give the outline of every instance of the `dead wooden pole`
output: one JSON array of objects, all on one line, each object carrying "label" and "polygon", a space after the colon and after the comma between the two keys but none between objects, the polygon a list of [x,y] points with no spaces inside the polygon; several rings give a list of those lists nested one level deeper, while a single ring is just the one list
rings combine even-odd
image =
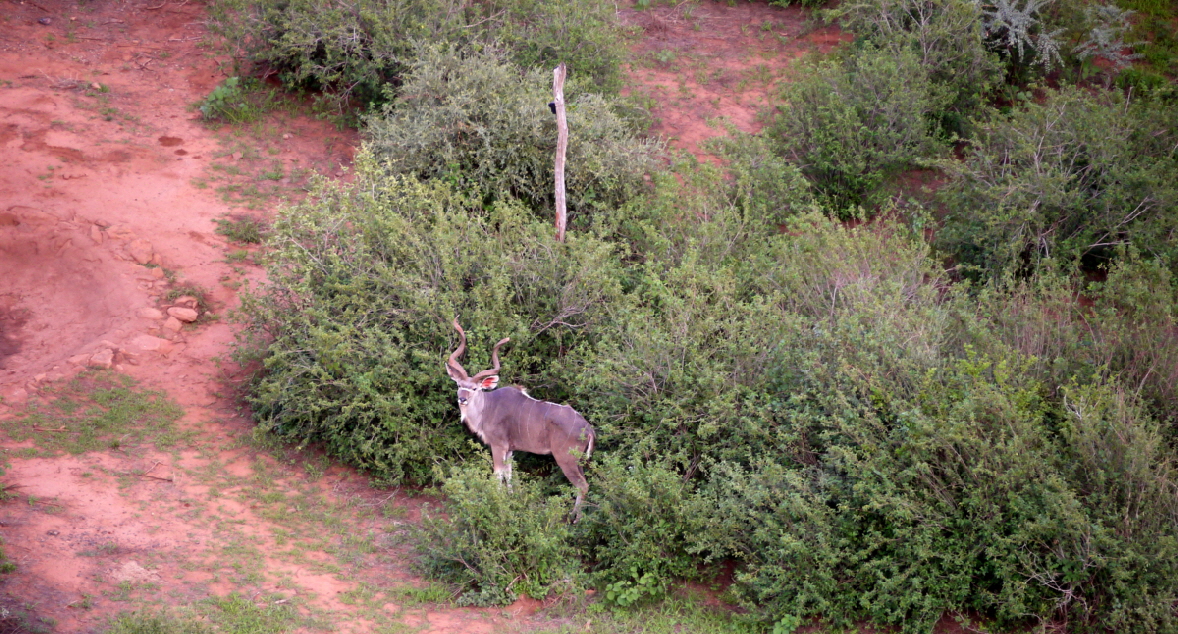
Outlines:
[{"label": "dead wooden pole", "polygon": [[553,85],[554,99],[553,105],[557,119],[558,133],[555,161],[555,204],[557,240],[564,243],[567,217],[564,168],[568,139],[568,131],[563,89],[567,73],[566,65],[562,62],[554,71],[554,81]]}]

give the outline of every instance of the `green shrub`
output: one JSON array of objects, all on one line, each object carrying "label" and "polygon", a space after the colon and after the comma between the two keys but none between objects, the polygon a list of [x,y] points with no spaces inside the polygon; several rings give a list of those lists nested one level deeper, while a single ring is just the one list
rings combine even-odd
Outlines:
[{"label": "green shrub", "polygon": [[622,607],[629,607],[646,600],[662,598],[673,580],[699,577],[697,557],[691,551],[693,519],[699,511],[693,505],[693,483],[681,477],[677,470],[656,462],[624,461],[614,458],[595,461],[589,501],[591,510],[576,528],[577,540],[583,552],[594,564],[596,581],[603,587],[606,601]]},{"label": "green shrub", "polygon": [[798,165],[810,180],[824,203],[844,217],[853,214],[855,206],[872,206],[886,176],[915,165],[918,160],[932,155],[939,149],[930,115],[944,108],[944,98],[937,96],[926,69],[912,50],[890,51],[869,47],[849,54],[839,62],[821,62],[808,66],[799,80],[788,85],[783,95],[785,105],[779,108],[768,133],[779,145],[783,154]]},{"label": "green shrub", "polygon": [[936,114],[956,133],[965,133],[967,120],[978,113],[990,90],[1001,81],[1001,65],[997,55],[987,48],[984,41],[982,4],[971,0],[853,0],[841,3],[827,13],[828,19],[838,19],[841,24],[874,45],[896,56],[907,50],[915,52],[918,63],[928,76],[936,91],[946,93],[945,111]]},{"label": "green shrub", "polygon": [[[502,604],[521,592],[540,597],[596,582],[609,603],[629,607],[664,595],[675,579],[698,578],[725,558],[738,561],[733,592],[756,626],[791,631],[814,618],[845,628],[864,621],[905,631],[928,631],[946,613],[967,613],[997,628],[1026,628],[1038,620],[1081,630],[1173,631],[1178,582],[1178,537],[1171,426],[1158,418],[1173,410],[1178,345],[1173,336],[1175,288],[1167,263],[1125,251],[1103,282],[1089,285],[1055,267],[953,286],[921,235],[888,220],[847,227],[816,212],[796,170],[734,150],[728,167],[684,164],[652,175],[650,191],[596,211],[561,245],[531,208],[505,194],[490,202],[468,197],[443,181],[392,175],[369,151],[359,154],[353,184],[326,184],[280,218],[271,237],[270,284],[245,302],[247,352],[261,361],[247,396],[263,427],[301,442],[317,442],[385,482],[445,480],[446,514],[429,518],[419,540],[427,574],[461,585],[467,604]],[[468,368],[486,367],[491,341],[513,337],[503,359],[504,382],[519,380],[541,398],[574,405],[599,431],[584,520],[566,525],[571,501],[563,478],[529,478],[526,459],[512,493],[492,479],[480,446],[459,423],[442,363],[456,342],[448,321],[458,314],[469,333]],[[1171,140],[1164,134],[1140,140],[1154,155]],[[444,479],[434,462],[468,461]],[[1157,123],[1162,111],[1145,108],[1133,115]],[[1082,290],[1092,305],[1076,304]]]},{"label": "green shrub", "polygon": [[221,121],[237,124],[256,120],[262,114],[273,107],[274,97],[271,93],[263,89],[258,81],[253,79],[245,79],[236,76],[228,78],[221,83],[196,106],[204,121]]},{"label": "green shrub", "polygon": [[[620,293],[614,246],[588,235],[572,234],[566,244],[557,243],[550,224],[537,222],[517,203],[504,201],[485,212],[443,186],[382,176],[369,154],[357,157],[357,186],[326,185],[275,223],[268,285],[244,303],[249,326],[240,352],[265,359],[247,397],[261,426],[297,442],[322,442],[331,452],[387,481],[430,481],[436,456],[469,456],[468,433],[459,422],[453,402],[453,386],[441,364],[457,342],[449,322],[457,315],[467,328],[471,347],[466,367],[488,364],[489,349],[479,342],[511,336],[504,380],[518,379],[535,388],[549,383],[548,367],[560,348],[578,340],[578,333],[604,317],[599,308]],[[538,397],[561,397],[538,389]]]},{"label": "green shrub", "polygon": [[385,84],[399,84],[406,69],[417,59],[420,43],[438,43],[458,51],[476,52],[489,45],[506,47],[514,61],[524,66],[554,66],[563,61],[577,74],[602,90],[615,91],[620,85],[618,70],[624,48],[611,6],[591,0],[574,0],[557,4],[526,0],[503,0],[455,5],[437,0],[295,0],[279,3],[256,0],[217,0],[210,8],[212,29],[227,39],[234,54],[242,56],[249,62],[276,71],[287,86],[332,91],[321,96],[339,111],[351,104],[365,106],[385,100]]},{"label": "green shrub", "polygon": [[1178,155],[1162,139],[1175,139],[1175,119],[1153,115],[1166,109],[1129,103],[1114,93],[1093,95],[1074,88],[1049,93],[1043,104],[1033,104],[983,126],[966,160],[942,162],[952,179],[939,193],[948,210],[944,228],[938,232],[939,244],[961,262],[992,276],[1010,266],[1035,267],[1047,257],[1063,263],[1081,258],[1090,268],[1113,258],[1117,248],[1128,245],[1174,266],[1178,245],[1173,229],[1178,223]]},{"label": "green shrub", "polygon": [[[506,197],[515,197],[551,214],[554,196],[553,164],[557,135],[555,118],[546,105],[551,99],[551,72],[541,69],[525,71],[492,52],[468,56],[429,47],[410,66],[396,101],[368,119],[368,146],[389,172],[451,182],[461,191],[488,202]],[[597,209],[612,209],[643,191],[643,176],[654,170],[662,148],[660,142],[640,140],[616,111],[618,100],[582,92],[570,81],[568,96],[569,144],[566,165],[566,193],[571,225],[577,224],[576,214]]]},{"label": "green shrub", "polygon": [[571,543],[571,530],[567,521],[570,505],[566,496],[546,496],[542,487],[525,473],[513,478],[511,490],[498,481],[484,461],[474,461],[466,467],[454,470],[443,480],[442,491],[446,495],[445,516],[437,517],[425,512],[416,544],[425,571],[433,577],[459,584],[466,590],[457,600],[458,605],[505,605],[513,602],[521,593],[541,600],[551,593],[568,593],[579,587],[581,577],[580,564]]}]

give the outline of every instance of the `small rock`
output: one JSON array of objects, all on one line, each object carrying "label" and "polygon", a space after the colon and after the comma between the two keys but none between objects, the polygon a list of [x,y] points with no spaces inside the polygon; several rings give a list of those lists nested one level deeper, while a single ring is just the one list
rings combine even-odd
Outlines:
[{"label": "small rock", "polygon": [[101,90],[102,86],[97,82],[93,82],[90,87],[94,90]]},{"label": "small rock", "polygon": [[115,226],[110,226],[106,229],[108,237],[115,239],[121,240],[134,238],[135,236],[132,230],[128,227],[124,225],[113,225]]},{"label": "small rock", "polygon": [[163,319],[163,313],[156,308],[145,307],[140,309],[138,313],[141,318],[152,319]]},{"label": "small rock", "polygon": [[85,364],[88,359],[89,359],[90,355],[86,354],[79,354],[69,358],[68,361],[71,364],[80,366]]},{"label": "small rock", "polygon": [[51,536],[55,536],[59,535],[59,531],[50,529],[46,533],[46,534]]},{"label": "small rock", "polygon": [[42,17],[37,20],[39,24],[44,25],[49,25],[52,23],[52,19],[48,17]]},{"label": "small rock", "polygon": [[231,155],[234,160],[241,160],[244,156],[243,152],[239,151],[235,152]]},{"label": "small rock", "polygon": [[90,236],[96,244],[102,244],[104,239],[102,230],[100,226],[96,224],[92,224],[90,228]]},{"label": "small rock", "polygon": [[44,381],[47,375],[46,373],[40,373],[32,377],[34,381],[39,383]]},{"label": "small rock", "polygon": [[199,316],[199,312],[191,308],[175,306],[168,309],[167,312],[170,316],[184,322],[194,322]]},{"label": "small rock", "polygon": [[114,358],[114,351],[108,348],[104,348],[91,356],[87,364],[92,367],[99,367],[108,369],[112,366]]},{"label": "small rock", "polygon": [[143,351],[152,351],[167,355],[172,351],[174,344],[165,339],[146,334],[141,334],[131,341],[131,345]]},{"label": "small rock", "polygon": [[134,239],[127,246],[127,250],[133,259],[140,264],[147,264],[151,262],[154,255],[153,248],[150,242],[140,239]]},{"label": "small rock", "polygon": [[[153,278],[159,279],[163,279],[165,277],[165,273],[163,269],[158,266],[149,270]],[[156,256],[158,259],[158,252]]]},{"label": "small rock", "polygon": [[171,315],[164,323],[164,329],[170,331],[174,332],[178,332],[183,326],[183,322]]},{"label": "small rock", "polygon": [[189,295],[185,295],[177,298],[173,303],[174,306],[181,306],[194,309],[199,305],[199,301],[196,297]]},{"label": "small rock", "polygon": [[290,136],[292,136],[288,133],[284,133],[282,136],[283,139],[286,140],[290,139]]},{"label": "small rock", "polygon": [[27,399],[29,394],[28,391],[23,388],[17,387],[12,387],[0,393],[0,400],[5,404],[16,405],[23,404]]}]

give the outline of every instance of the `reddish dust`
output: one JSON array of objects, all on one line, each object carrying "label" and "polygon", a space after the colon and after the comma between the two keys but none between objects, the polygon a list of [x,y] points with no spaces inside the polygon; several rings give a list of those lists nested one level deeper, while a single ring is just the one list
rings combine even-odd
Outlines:
[{"label": "reddish dust", "polygon": [[852,36],[815,22],[810,13],[796,7],[781,8],[762,3],[741,2],[729,7],[728,3],[704,1],[638,10],[632,8],[620,11],[621,20],[644,33],[634,50],[635,59],[630,68],[631,93],[644,97],[656,121],[651,132],[667,138],[671,146],[705,159],[712,156],[705,146],[706,139],[727,135],[727,126],[746,133],[759,132],[772,104],[779,103],[780,85],[789,80],[794,63],[809,53],[826,53]]}]

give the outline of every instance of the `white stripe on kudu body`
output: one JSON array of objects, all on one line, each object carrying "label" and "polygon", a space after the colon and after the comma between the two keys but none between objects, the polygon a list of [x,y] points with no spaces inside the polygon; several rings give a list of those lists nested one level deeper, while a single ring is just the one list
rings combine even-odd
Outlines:
[{"label": "white stripe on kudu body", "polygon": [[595,442],[595,432],[591,425],[573,408],[535,399],[522,388],[513,386],[497,389],[499,368],[498,349],[510,339],[504,338],[494,346],[492,355],[493,367],[470,377],[458,361],[466,346],[466,335],[455,318],[453,325],[460,335],[460,345],[450,356],[446,364],[447,374],[458,384],[458,399],[461,419],[473,433],[491,448],[495,475],[510,486],[512,452],[516,450],[545,455],[552,455],[568,480],[579,490],[573,510],[574,521],[579,518],[580,507],[589,488],[581,466],[581,460],[589,458]]}]

